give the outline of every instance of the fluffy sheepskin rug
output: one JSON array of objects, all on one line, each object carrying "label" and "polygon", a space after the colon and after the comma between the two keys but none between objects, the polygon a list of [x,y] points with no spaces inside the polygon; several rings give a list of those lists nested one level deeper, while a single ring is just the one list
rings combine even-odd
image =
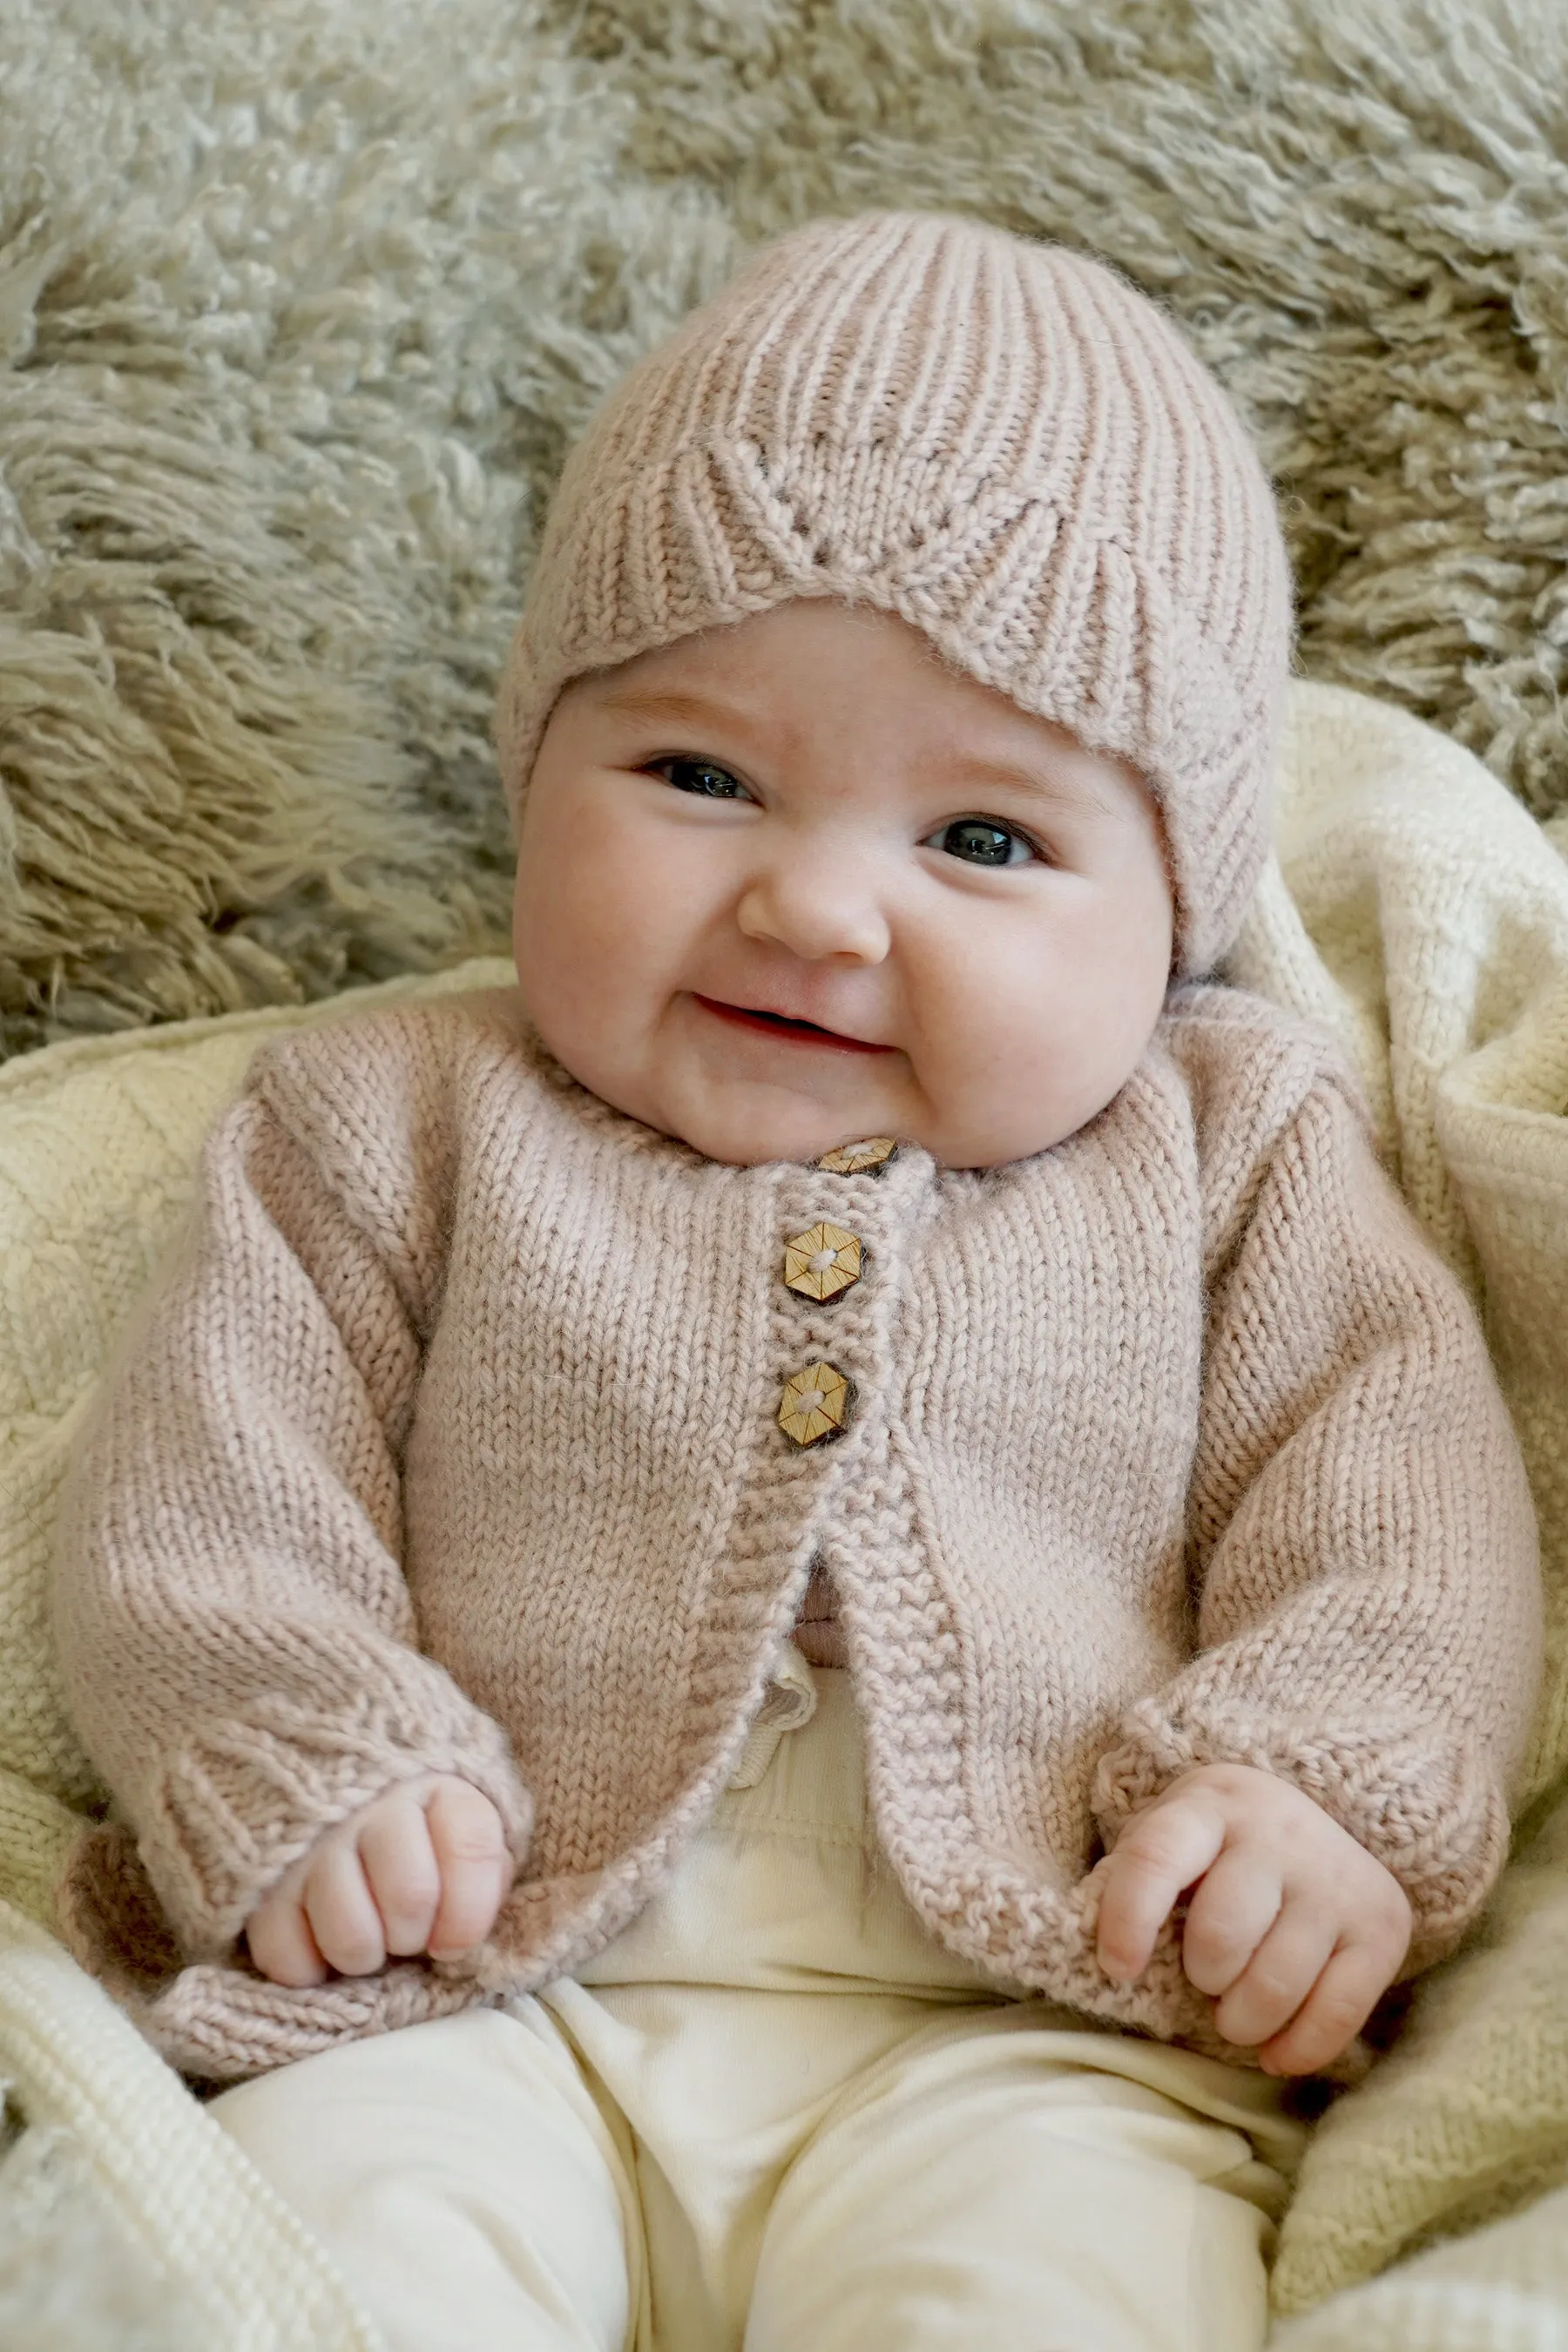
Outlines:
[{"label": "fluffy sheepskin rug", "polygon": [[1559,715],[1568,645],[1568,11],[1552,0],[19,0],[0,9],[0,1050],[81,1031],[306,997],[494,944],[503,938],[509,854],[487,737],[491,690],[563,446],[625,365],[721,279],[749,244],[806,215],[881,203],[953,207],[1093,247],[1170,304],[1251,415],[1280,487],[1301,589],[1301,663],[1311,673],[1383,692],[1458,735],[1542,814],[1568,800],[1568,744]]}]

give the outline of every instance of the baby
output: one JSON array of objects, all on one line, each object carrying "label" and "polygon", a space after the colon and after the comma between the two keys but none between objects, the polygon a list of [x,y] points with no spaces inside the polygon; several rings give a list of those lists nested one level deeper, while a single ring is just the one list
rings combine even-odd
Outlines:
[{"label": "baby", "polygon": [[567,466],[503,688],[498,740],[520,824],[515,990],[320,1025],[265,1052],[208,1144],[192,1236],[129,1348],[71,1492],[56,1579],[58,1649],[74,1712],[116,1805],[76,1853],[65,1927],[177,2063],[231,2088],[210,2109],[340,2256],[396,2350],[1238,2352],[1263,2340],[1265,2253],[1299,2139],[1277,2080],[1342,2062],[1384,1991],[1454,1945],[1499,1871],[1541,1644],[1531,1503],[1479,1328],[1375,1164],[1347,1077],[1319,1039],[1211,973],[1258,875],[1289,638],[1288,576],[1268,486],[1228,403],[1156,310],[1095,264],[954,219],[879,214],[783,239],[630,376]]}]

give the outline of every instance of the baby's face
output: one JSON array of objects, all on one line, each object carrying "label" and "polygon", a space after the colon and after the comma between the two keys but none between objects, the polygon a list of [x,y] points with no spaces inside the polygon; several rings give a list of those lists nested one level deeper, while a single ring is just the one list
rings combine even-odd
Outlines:
[{"label": "baby's face", "polygon": [[552,713],[529,788],[521,837],[514,934],[521,988],[529,1014],[552,1053],[579,1082],[614,1107],[727,1163],[810,1159],[850,1139],[884,1133],[916,1140],[948,1166],[983,1168],[1026,1157],[1069,1136],[1111,1100],[1139,1061],[1159,1016],[1172,961],[1173,914],[1157,809],[1139,773],[945,667],[921,634],[894,617],[824,600],[795,602],[575,681]]}]

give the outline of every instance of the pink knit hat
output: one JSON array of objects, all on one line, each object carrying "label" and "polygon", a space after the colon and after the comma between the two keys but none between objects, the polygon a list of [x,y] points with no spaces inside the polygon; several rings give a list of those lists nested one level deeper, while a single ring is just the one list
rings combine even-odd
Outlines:
[{"label": "pink knit hat", "polygon": [[945,215],[886,213],[815,223],[775,242],[638,366],[600,410],[566,464],[500,689],[496,733],[503,779],[516,812],[554,699],[572,677],[803,595],[868,603],[916,625],[960,670],[1140,769],[1159,795],[1177,897],[1177,970],[1203,972],[1232,940],[1267,849],[1270,781],[1291,629],[1289,572],[1268,483],[1230,402],[1159,310],[1109,270],[1076,253]]}]

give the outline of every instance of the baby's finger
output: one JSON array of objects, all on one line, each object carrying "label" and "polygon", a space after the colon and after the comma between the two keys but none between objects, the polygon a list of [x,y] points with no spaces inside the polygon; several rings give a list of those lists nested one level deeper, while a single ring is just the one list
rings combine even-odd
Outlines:
[{"label": "baby's finger", "polygon": [[427,1945],[432,1957],[451,1958],[472,1949],[489,1935],[510,1880],[512,1866],[499,1813],[489,1800],[470,1785],[455,1780],[443,1781],[428,1799],[426,1815],[440,1876],[440,1901]]},{"label": "baby's finger", "polygon": [[305,1913],[321,1954],[340,1975],[355,1976],[373,1973],[384,1965],[387,1952],[381,1918],[367,1884],[355,1844],[349,1836],[326,1838],[313,1854],[304,1888]]},{"label": "baby's finger", "polygon": [[1283,2075],[1300,2075],[1321,2071],[1339,2056],[1361,2030],[1388,1980],[1388,1970],[1376,1952],[1359,1943],[1336,1948],[1286,2030],[1264,2043],[1256,2053],[1265,2072]]},{"label": "baby's finger", "polygon": [[297,1890],[283,1897],[277,1890],[252,1915],[247,1926],[246,1937],[252,1962],[260,1973],[276,1983],[294,1989],[304,1989],[324,1982],[330,1971],[311,1932]]},{"label": "baby's finger", "polygon": [[1148,1962],[1160,1928],[1182,1892],[1209,1868],[1224,1847],[1226,1823],[1218,1808],[1198,1797],[1177,1797],[1152,1806],[1125,1827],[1106,1864],[1097,1932],[1097,1953],[1101,1967],[1113,1980],[1132,1980]]},{"label": "baby's finger", "polygon": [[1201,1991],[1215,1997],[1224,1994],[1241,1975],[1279,1916],[1283,1893],[1279,1874],[1254,1852],[1230,1847],[1205,1874],[1193,1895],[1182,1932],[1183,1964],[1188,1979]]},{"label": "baby's finger", "polygon": [[386,1952],[396,1957],[425,1952],[440,1900],[441,1878],[424,1806],[417,1798],[395,1792],[367,1812],[357,1840],[362,1867],[382,1922]]},{"label": "baby's finger", "polygon": [[1335,1947],[1335,1924],[1315,1915],[1314,1906],[1300,1902],[1287,1905],[1238,1979],[1220,1999],[1214,2019],[1222,2036],[1242,2047],[1254,2048],[1282,2030],[1293,2018],[1310,1995]]}]

